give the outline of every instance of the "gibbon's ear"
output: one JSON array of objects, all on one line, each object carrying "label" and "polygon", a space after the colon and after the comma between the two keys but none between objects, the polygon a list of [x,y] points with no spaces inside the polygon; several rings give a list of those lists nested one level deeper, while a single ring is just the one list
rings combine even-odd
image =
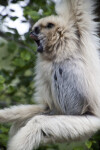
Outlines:
[{"label": "gibbon's ear", "polygon": [[55,0],[55,10],[58,15],[68,18],[66,17],[70,15],[70,12],[71,8],[70,10],[71,5],[70,0]]}]

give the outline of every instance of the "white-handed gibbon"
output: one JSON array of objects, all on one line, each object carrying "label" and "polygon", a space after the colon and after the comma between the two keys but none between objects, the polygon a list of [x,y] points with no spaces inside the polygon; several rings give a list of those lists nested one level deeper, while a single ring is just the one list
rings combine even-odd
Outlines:
[{"label": "white-handed gibbon", "polygon": [[34,105],[28,105],[14,106],[0,111],[0,123],[13,122],[10,132],[10,139],[8,145],[8,150],[31,150],[37,148],[40,144],[54,142],[65,142],[70,141],[81,140],[85,138],[89,138],[94,133],[100,129],[100,64],[98,52],[99,44],[99,40],[96,34],[97,23],[94,21],[95,17],[93,13],[94,5],[92,0],[61,0],[56,3],[56,9],[57,15],[54,15],[40,19],[32,28],[31,36],[35,41],[37,43],[38,49],[37,48],[38,53],[35,72],[36,71],[35,83],[36,91],[35,89],[34,99],[40,104]]}]

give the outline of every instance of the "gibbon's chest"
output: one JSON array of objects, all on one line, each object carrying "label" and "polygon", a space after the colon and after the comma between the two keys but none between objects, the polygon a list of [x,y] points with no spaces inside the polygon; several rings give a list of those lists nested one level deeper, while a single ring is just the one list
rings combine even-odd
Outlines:
[{"label": "gibbon's chest", "polygon": [[35,79],[36,83],[35,81],[36,85],[36,89],[37,93],[36,93],[40,98],[39,100],[35,100],[37,101],[48,104],[49,108],[52,108],[53,104],[52,93],[51,93],[52,77],[52,62],[44,61],[39,61],[37,62],[36,71],[36,77]]},{"label": "gibbon's chest", "polygon": [[41,63],[40,61],[39,67],[39,71],[40,77],[43,81],[45,84],[47,82],[49,85],[51,83],[52,69],[52,63],[46,61],[42,61]]}]

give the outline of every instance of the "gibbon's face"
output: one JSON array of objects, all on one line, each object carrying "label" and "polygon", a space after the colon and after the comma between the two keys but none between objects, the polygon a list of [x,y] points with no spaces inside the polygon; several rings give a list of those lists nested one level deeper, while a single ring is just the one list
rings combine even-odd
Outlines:
[{"label": "gibbon's face", "polygon": [[60,46],[59,42],[62,40],[63,42],[63,36],[62,31],[64,31],[65,27],[64,29],[64,24],[65,24],[63,19],[61,17],[57,16],[48,16],[50,17],[46,17],[41,19],[33,26],[32,31],[30,34],[31,38],[33,38],[35,42],[36,42],[38,47],[37,50],[40,54],[41,55],[47,59],[54,59],[56,57],[56,53],[59,46]]}]

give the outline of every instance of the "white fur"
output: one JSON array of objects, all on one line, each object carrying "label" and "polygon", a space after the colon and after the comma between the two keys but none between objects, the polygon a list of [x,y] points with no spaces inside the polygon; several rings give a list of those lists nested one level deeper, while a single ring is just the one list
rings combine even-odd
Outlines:
[{"label": "white fur", "polygon": [[34,116],[35,115],[40,113],[40,114],[45,111],[45,105],[21,105],[19,106],[14,106],[10,108],[6,108],[2,110],[0,110],[0,123],[11,122],[26,120]]},{"label": "white fur", "polygon": [[90,116],[84,117],[86,116],[81,117],[75,116],[48,116],[40,115],[42,116],[37,116],[32,118],[26,125],[27,126],[22,127],[13,138],[9,144],[8,145],[8,150],[31,150],[36,148],[42,143],[60,142],[77,141],[84,139],[87,137],[88,138],[99,129],[100,129],[100,119]]},{"label": "white fur", "polygon": [[[38,25],[42,23],[44,26],[48,21],[52,21],[56,24],[58,31],[53,35],[52,33],[52,38],[44,42],[48,42],[51,46],[52,49],[52,45],[59,41],[59,33],[69,39],[67,42],[67,46],[66,49],[63,49],[64,46],[63,41],[63,36],[62,36],[61,43],[62,47],[58,48],[57,54],[55,60],[56,64],[68,58],[71,53],[75,59],[79,58],[82,59],[84,63],[82,65],[79,60],[77,63],[81,68],[83,72],[84,77],[86,80],[86,91],[88,91],[88,105],[92,107],[91,113],[94,115],[75,116],[55,115],[49,116],[50,115],[41,114],[47,112],[46,107],[49,107],[50,110],[57,109],[53,93],[52,84],[52,79],[51,79],[53,68],[53,64],[51,59],[46,59],[39,54],[36,65],[36,71],[35,84],[36,88],[35,95],[35,100],[39,103],[44,105],[40,105],[34,106],[35,105],[21,106],[16,106],[2,110],[0,110],[0,123],[9,122],[15,122],[12,127],[10,131],[10,140],[8,144],[8,150],[31,150],[37,148],[40,144],[44,143],[55,142],[64,142],[78,140],[78,141],[83,139],[88,138],[93,134],[100,129],[100,63],[98,54],[99,40],[96,35],[96,31],[97,24],[93,21],[94,15],[92,14],[93,8],[93,4],[92,0],[63,0],[56,4],[56,11],[59,16],[52,16],[44,18],[38,21],[33,28]],[[73,25],[77,26],[78,31],[80,36],[79,41],[75,43],[78,39],[75,34],[76,28],[72,28]],[[77,44],[79,47],[80,53],[77,52]],[[56,49],[56,47],[53,48]]]}]

